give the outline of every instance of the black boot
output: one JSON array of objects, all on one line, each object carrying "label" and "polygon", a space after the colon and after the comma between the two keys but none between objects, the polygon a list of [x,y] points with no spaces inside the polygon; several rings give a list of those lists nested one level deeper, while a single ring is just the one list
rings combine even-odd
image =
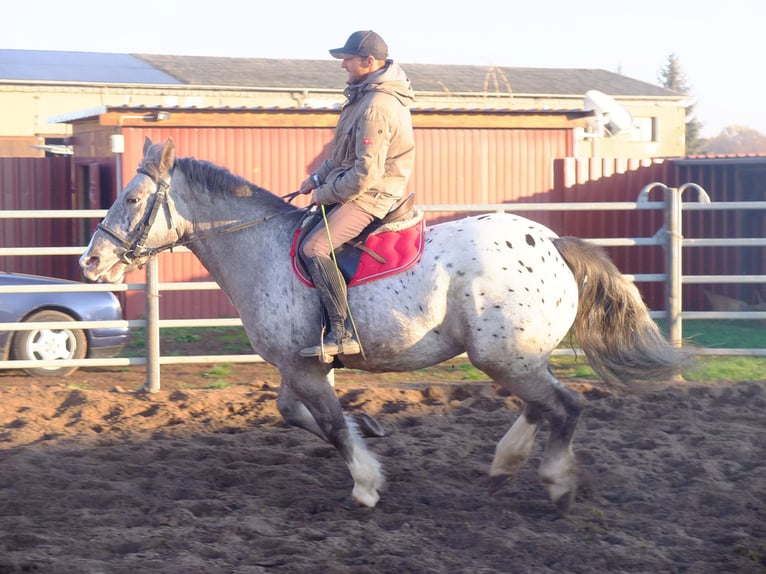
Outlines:
[{"label": "black boot", "polygon": [[330,329],[323,338],[321,345],[304,348],[299,353],[305,357],[345,355],[360,354],[361,347],[352,330],[345,328],[348,315],[347,287],[343,277],[332,259],[320,257],[310,259],[309,272],[320,299],[329,316]]}]

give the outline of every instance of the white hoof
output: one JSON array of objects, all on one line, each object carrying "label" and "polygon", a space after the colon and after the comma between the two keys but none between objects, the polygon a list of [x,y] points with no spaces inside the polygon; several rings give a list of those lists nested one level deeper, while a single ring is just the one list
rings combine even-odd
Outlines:
[{"label": "white hoof", "polygon": [[540,469],[540,476],[546,488],[550,499],[562,514],[568,512],[574,500],[577,488],[577,474],[573,456],[570,452],[557,460],[551,460],[544,462]]},{"label": "white hoof", "polygon": [[356,484],[353,490],[352,489],[351,497],[354,502],[358,505],[371,508],[375,507],[380,498],[379,493],[374,489],[367,489],[363,488]]},{"label": "white hoof", "polygon": [[354,487],[351,494],[352,500],[358,504],[363,506],[372,507],[376,505],[380,498],[379,493],[383,486],[385,481],[379,461],[368,451],[362,448],[357,448],[354,457],[348,464],[349,469],[354,481]]}]

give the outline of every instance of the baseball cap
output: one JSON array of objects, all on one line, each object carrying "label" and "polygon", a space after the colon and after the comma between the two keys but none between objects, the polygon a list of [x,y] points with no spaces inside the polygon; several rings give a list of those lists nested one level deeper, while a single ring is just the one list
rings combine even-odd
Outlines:
[{"label": "baseball cap", "polygon": [[364,57],[371,56],[377,60],[384,60],[388,58],[388,49],[387,45],[380,35],[371,30],[363,30],[352,33],[343,47],[329,50],[330,54],[335,58],[340,59],[348,58],[358,56]]}]

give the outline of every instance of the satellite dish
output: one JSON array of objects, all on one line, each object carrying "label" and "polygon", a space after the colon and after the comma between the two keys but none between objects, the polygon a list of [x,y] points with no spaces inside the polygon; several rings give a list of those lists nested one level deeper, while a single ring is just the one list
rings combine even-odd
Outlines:
[{"label": "satellite dish", "polygon": [[613,136],[621,132],[632,128],[634,124],[631,114],[611,97],[597,90],[589,90],[585,93],[584,100],[584,109],[587,111],[595,111],[594,116],[588,119],[588,123],[594,133],[600,135]]}]

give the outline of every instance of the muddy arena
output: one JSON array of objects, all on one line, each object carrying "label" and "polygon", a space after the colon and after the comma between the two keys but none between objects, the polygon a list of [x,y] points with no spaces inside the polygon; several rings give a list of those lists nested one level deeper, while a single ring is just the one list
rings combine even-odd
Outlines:
[{"label": "muddy arena", "polygon": [[209,367],[189,365],[163,366],[161,392],[154,394],[134,393],[146,376],[141,369],[82,369],[66,379],[35,379],[18,372],[0,370],[0,573],[115,574],[397,573],[741,573],[766,573],[766,381],[693,383],[673,382],[646,383],[639,391],[614,388],[596,380],[564,380],[588,399],[574,441],[581,475],[578,496],[570,515],[558,517],[537,475],[543,432],[528,464],[515,479],[490,495],[487,474],[496,444],[519,413],[519,402],[487,382],[410,373],[382,375],[339,371],[335,389],[347,413],[372,415],[385,429],[386,437],[366,439],[386,470],[387,485],[377,508],[348,510],[341,505],[352,484],[348,470],[335,449],[306,432],[283,424],[276,407],[279,377],[267,364],[233,366],[224,388],[206,388]]}]

